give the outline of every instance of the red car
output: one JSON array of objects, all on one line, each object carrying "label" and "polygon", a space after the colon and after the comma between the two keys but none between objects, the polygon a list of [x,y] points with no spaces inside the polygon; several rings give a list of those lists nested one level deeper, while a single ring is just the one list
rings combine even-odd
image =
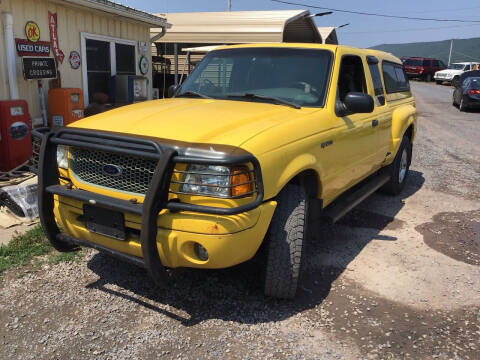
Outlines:
[{"label": "red car", "polygon": [[405,72],[409,78],[419,78],[423,80],[428,82],[432,81],[435,72],[442,70],[447,68],[445,64],[440,60],[431,58],[415,57],[408,57],[403,63],[403,67]]}]

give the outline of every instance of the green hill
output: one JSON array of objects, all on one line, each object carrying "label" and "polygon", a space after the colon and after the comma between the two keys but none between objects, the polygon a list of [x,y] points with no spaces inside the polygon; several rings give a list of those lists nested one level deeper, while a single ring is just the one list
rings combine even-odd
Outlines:
[{"label": "green hill", "polygon": [[[450,44],[450,40],[443,40],[445,41],[425,42],[398,44],[382,44],[370,48],[390,52],[398,57],[405,56],[429,57],[439,59],[447,63],[449,54]],[[472,38],[468,39],[454,39],[452,53],[452,62],[480,61],[480,38]]]}]

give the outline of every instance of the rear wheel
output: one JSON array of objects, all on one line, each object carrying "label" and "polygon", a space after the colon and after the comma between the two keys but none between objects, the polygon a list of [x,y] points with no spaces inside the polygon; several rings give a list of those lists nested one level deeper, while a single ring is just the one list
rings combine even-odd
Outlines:
[{"label": "rear wheel", "polygon": [[459,110],[463,112],[464,111],[466,111],[466,108],[463,97],[460,101],[459,108]]},{"label": "rear wheel", "polygon": [[407,136],[403,136],[403,138],[400,147],[392,164],[388,165],[386,170],[390,175],[390,179],[381,189],[382,192],[387,193],[392,195],[396,195],[400,193],[403,189],[405,185],[408,175],[411,162],[412,150],[412,145],[409,138]]},{"label": "rear wheel", "polygon": [[424,80],[427,82],[431,82],[432,80],[432,76],[431,74],[427,74],[426,76],[425,74]]},{"label": "rear wheel", "polygon": [[437,85],[441,85],[442,83],[442,81],[438,80],[435,81]]},{"label": "rear wheel", "polygon": [[295,296],[298,284],[303,267],[307,237],[308,211],[308,197],[305,189],[301,186],[293,184],[287,184],[277,197],[277,206],[271,222],[269,231],[266,238],[266,249],[264,287],[264,295],[279,298],[290,299]]}]

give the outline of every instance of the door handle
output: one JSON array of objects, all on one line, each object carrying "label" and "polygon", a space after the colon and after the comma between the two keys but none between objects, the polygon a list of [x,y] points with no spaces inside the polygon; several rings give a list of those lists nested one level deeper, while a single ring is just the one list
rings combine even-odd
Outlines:
[{"label": "door handle", "polygon": [[374,120],[372,120],[372,127],[374,127],[378,126],[378,120],[376,119]]}]

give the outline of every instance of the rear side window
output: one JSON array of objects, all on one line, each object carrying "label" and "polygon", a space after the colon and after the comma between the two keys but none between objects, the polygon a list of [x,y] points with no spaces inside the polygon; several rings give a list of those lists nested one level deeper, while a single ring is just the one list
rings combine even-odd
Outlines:
[{"label": "rear side window", "polygon": [[406,91],[410,89],[407,77],[406,77],[402,67],[402,65],[387,62],[383,62],[382,68],[385,84],[387,94],[388,93],[392,93]]},{"label": "rear side window", "polygon": [[430,60],[423,60],[423,66],[425,67],[429,67],[430,65]]},{"label": "rear side window", "polygon": [[380,105],[380,106],[385,104],[385,99],[383,86],[378,66],[378,64],[369,64],[369,68],[374,88],[375,96],[378,105]]}]

